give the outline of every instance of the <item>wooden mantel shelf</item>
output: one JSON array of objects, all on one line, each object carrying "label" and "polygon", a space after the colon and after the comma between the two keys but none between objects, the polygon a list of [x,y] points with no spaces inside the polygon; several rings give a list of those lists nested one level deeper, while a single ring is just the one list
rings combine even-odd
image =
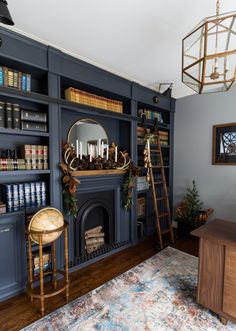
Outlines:
[{"label": "wooden mantel shelf", "polygon": [[112,169],[108,169],[106,170],[93,170],[75,171],[71,172],[72,176],[75,177],[90,176],[107,175],[119,175],[124,174],[128,171],[126,170]]}]

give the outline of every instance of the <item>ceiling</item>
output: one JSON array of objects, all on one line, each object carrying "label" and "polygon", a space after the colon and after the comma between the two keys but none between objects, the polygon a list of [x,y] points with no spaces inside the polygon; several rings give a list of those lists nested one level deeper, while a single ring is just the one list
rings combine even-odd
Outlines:
[{"label": "ceiling", "polygon": [[[173,95],[177,98],[192,94],[191,90],[181,83],[181,42],[183,37],[198,23],[205,17],[215,14],[215,0],[126,0],[46,0],[35,1],[29,0],[8,0],[9,9],[15,23],[14,27],[10,29],[23,33],[46,43],[51,44],[73,55],[119,75],[157,90],[160,83],[174,82]],[[221,0],[221,13],[236,10],[236,0]]]}]

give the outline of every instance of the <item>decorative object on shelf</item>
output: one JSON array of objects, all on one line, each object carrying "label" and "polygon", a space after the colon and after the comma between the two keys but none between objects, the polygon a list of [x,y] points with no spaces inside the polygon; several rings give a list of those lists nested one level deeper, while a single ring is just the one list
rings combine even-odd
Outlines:
[{"label": "decorative object on shelf", "polygon": [[213,150],[212,163],[215,165],[236,165],[236,123],[230,123],[226,124],[222,124],[213,126]]},{"label": "decorative object on shelf", "polygon": [[[69,297],[69,283],[68,260],[68,225],[64,220],[62,213],[57,209],[50,207],[41,210],[33,216],[26,231],[26,237],[28,244],[28,294],[32,303],[34,298],[40,299],[41,313],[43,317],[45,310],[45,298],[52,297],[60,293],[65,292],[67,302]],[[65,259],[64,266],[65,264],[64,270],[57,270],[56,251],[56,241],[61,235],[64,231],[64,253]],[[52,290],[48,291],[44,287],[44,276],[51,275],[53,288]],[[43,245],[51,242],[51,254],[45,254],[43,250]],[[35,257],[32,251],[32,244],[38,243],[38,253]],[[35,291],[35,282],[39,280],[40,291]],[[63,276],[58,283],[58,275]]]},{"label": "decorative object on shelf", "polygon": [[7,25],[14,25],[14,23],[11,16],[8,8],[8,4],[6,0],[0,0],[0,22]]},{"label": "decorative object on shelf", "polygon": [[193,229],[198,227],[204,224],[208,218],[211,213],[213,213],[213,209],[210,208],[206,210],[207,211],[202,210],[203,204],[200,199],[195,180],[192,181],[192,186],[191,188],[187,188],[187,192],[186,195],[183,200],[176,209],[176,213],[178,225],[178,228],[180,225],[180,228],[186,226],[188,227],[188,232],[189,232]]},{"label": "decorative object on shelf", "polygon": [[206,18],[193,29],[182,41],[182,82],[198,93],[204,93],[228,91],[233,84],[236,78],[236,42],[235,38],[236,30],[236,11],[220,15],[219,0],[216,1],[216,16],[211,16]]},{"label": "decorative object on shelf", "polygon": [[93,94],[83,91],[70,87],[69,88],[65,90],[65,98],[70,101],[86,105],[97,108],[99,108],[115,112],[122,113],[123,113],[123,102],[111,99],[110,99]]},{"label": "decorative object on shelf", "polygon": [[32,218],[29,224],[28,229],[31,241],[35,242],[35,243],[39,244],[40,239],[42,240],[42,244],[46,244],[50,243],[54,241],[60,236],[62,232],[61,228],[63,227],[64,223],[64,219],[62,213],[58,210],[54,208],[50,207],[49,207],[42,209],[35,214]]}]

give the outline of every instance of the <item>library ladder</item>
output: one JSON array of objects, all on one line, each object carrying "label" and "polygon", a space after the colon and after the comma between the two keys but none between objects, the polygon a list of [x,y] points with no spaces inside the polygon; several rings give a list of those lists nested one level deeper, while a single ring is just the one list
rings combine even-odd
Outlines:
[{"label": "library ladder", "polygon": [[[161,147],[159,129],[156,122],[154,133],[149,136],[147,134],[147,140],[144,152],[144,158],[145,166],[147,169],[147,181],[150,183],[152,191],[152,197],[154,210],[154,214],[156,221],[156,226],[159,238],[160,246],[163,250],[163,234],[169,234],[171,239],[172,243],[174,242],[174,237],[171,216],[169,200],[165,174],[164,165]],[[155,144],[150,145],[150,138],[155,139]],[[158,177],[155,176],[157,175],[153,172],[153,168],[158,170]]]}]

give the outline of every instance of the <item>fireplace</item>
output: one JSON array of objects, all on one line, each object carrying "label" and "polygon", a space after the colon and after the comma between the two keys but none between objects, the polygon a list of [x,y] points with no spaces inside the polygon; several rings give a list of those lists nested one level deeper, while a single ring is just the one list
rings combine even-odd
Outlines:
[{"label": "fireplace", "polygon": [[[91,231],[91,229],[101,229],[101,233],[105,234],[99,238],[104,239],[104,243],[99,246],[103,246],[111,245],[114,241],[114,217],[115,212],[114,207],[114,191],[105,191],[103,192],[94,192],[90,193],[80,194],[78,198],[79,204],[78,216],[75,222],[75,236],[74,240],[75,246],[75,257],[78,258],[85,255],[90,252],[88,249],[88,240],[85,240],[85,234],[87,237],[87,232]],[[97,241],[96,240],[91,238],[91,240]]]}]

